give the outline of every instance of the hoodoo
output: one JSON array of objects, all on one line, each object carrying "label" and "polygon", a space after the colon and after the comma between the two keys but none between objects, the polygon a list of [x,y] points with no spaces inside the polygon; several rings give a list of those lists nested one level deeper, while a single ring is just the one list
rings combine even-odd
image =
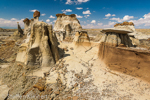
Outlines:
[{"label": "hoodoo", "polygon": [[104,42],[105,44],[110,45],[115,47],[119,46],[123,46],[123,45],[128,47],[132,47],[132,45],[133,47],[132,42],[129,37],[127,33],[132,33],[132,31],[123,30],[119,29],[104,29],[101,31],[106,33],[105,34],[101,39],[100,42]]},{"label": "hoodoo", "polygon": [[64,14],[56,14],[57,18],[57,19],[54,26],[54,31],[59,41],[60,41],[64,40],[66,37],[70,37],[75,33],[73,32],[80,31],[82,30],[82,25],[81,27],[79,20],[77,19],[75,14],[68,15]]},{"label": "hoodoo", "polygon": [[[28,25],[28,30],[27,32],[29,33],[25,42],[21,45],[17,55],[16,61],[18,61],[30,66],[37,65],[44,67],[47,67],[53,65],[57,60],[58,62],[59,56],[58,49],[57,40],[54,34],[53,33],[52,29],[52,25],[48,25],[48,24],[43,22],[39,22],[39,21],[38,17],[40,16],[40,12],[36,11],[35,12],[33,15],[34,19],[31,19],[31,22],[29,26]],[[25,24],[29,24],[29,20],[27,19],[24,20]]]},{"label": "hoodoo", "polygon": [[17,32],[16,30],[11,37],[12,38],[16,40],[22,37],[23,37],[23,31],[20,26],[19,23],[20,22],[17,22],[18,26]]}]

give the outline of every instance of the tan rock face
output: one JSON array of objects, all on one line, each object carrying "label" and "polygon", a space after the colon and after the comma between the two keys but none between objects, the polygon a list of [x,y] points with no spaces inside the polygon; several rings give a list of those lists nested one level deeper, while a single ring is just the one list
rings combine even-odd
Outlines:
[{"label": "tan rock face", "polygon": [[[133,46],[132,41],[129,37],[127,33],[129,31],[118,30],[114,29],[112,33],[111,30],[107,29],[102,30],[107,32],[104,34],[106,35],[102,35],[100,42],[101,44],[102,42],[108,45],[116,47],[120,45],[121,44],[122,44],[128,47],[132,47]],[[123,34],[121,33],[118,32],[123,32]],[[126,35],[125,33],[126,31]]]},{"label": "tan rock face", "polygon": [[36,10],[33,15],[34,19],[36,17],[40,17],[40,12]]},{"label": "tan rock face", "polygon": [[[19,61],[25,63],[25,64],[30,66],[30,65],[34,66],[32,65],[38,65],[46,67],[53,65],[57,60],[58,62],[59,57],[57,41],[56,36],[53,34],[52,29],[52,25],[49,25],[43,22],[36,22],[33,26],[32,28],[31,26],[31,34],[29,38],[28,36],[29,40],[29,41],[21,45],[19,51],[17,55],[16,61]],[[22,59],[23,54],[24,56]]]},{"label": "tan rock face", "polygon": [[90,39],[86,31],[82,31],[80,32],[76,32],[73,42],[75,45],[83,45],[87,46],[90,45]]},{"label": "tan rock face", "polygon": [[80,23],[76,17],[76,15],[74,14],[70,15],[60,14],[56,14],[57,18],[57,19],[54,26],[54,31],[65,31],[66,30],[66,26],[69,24],[73,32],[74,31],[79,30],[83,28],[81,27]]},{"label": "tan rock face", "polygon": [[14,32],[12,36],[10,37],[14,39],[15,39],[15,40],[20,38],[23,37],[23,31],[20,26],[18,22],[17,25],[18,23],[18,30]]},{"label": "tan rock face", "polygon": [[134,23],[132,22],[126,22],[126,21],[122,23],[118,23],[114,25],[114,28],[118,29],[122,29],[134,32],[135,30]]}]

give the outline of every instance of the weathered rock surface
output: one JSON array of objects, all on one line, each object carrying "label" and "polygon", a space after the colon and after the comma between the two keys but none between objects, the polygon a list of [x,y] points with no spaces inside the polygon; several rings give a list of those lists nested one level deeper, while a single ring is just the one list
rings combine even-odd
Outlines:
[{"label": "weathered rock surface", "polygon": [[40,65],[46,67],[47,67],[54,64],[57,60],[58,62],[59,57],[57,40],[55,36],[52,31],[52,26],[47,24],[43,22],[39,22],[35,23],[31,29],[31,33],[30,37],[27,38],[30,38],[28,42],[21,45],[17,55],[16,61],[19,61],[25,63],[27,65]]},{"label": "weathered rock surface", "polygon": [[76,32],[76,33],[74,37],[73,43],[78,46],[80,45],[83,46],[90,46],[90,39],[86,31],[80,31]]},{"label": "weathered rock surface", "polygon": [[23,32],[19,24],[20,23],[16,23],[18,24],[18,30],[13,33],[11,37],[12,38],[16,40],[22,37],[23,37]]},{"label": "weathered rock surface", "polygon": [[71,31],[77,31],[82,29],[81,25],[80,24],[80,23],[76,17],[76,15],[74,14],[70,15],[60,14],[56,14],[57,18],[57,19],[54,26],[54,31],[66,31],[67,30],[68,32],[68,27],[71,28]]},{"label": "weathered rock surface", "polygon": [[133,45],[132,46],[132,41],[131,40],[127,34],[128,33],[130,33],[130,31],[124,30],[120,29],[122,30],[118,29],[104,29],[101,31],[106,32],[105,35],[104,34],[99,42],[101,43],[102,42],[111,46],[115,46],[113,47],[119,46],[119,44],[123,44],[128,47],[132,47]]}]

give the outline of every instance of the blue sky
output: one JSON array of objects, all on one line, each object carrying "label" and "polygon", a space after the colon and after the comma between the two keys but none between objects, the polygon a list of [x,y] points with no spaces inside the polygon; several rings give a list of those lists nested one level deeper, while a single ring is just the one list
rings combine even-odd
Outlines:
[{"label": "blue sky", "polygon": [[150,26],[150,8],[149,3],[150,5],[150,0],[1,0],[0,7],[0,27],[5,28],[17,28],[17,22],[19,22],[22,27],[22,29],[24,25],[22,21],[23,19],[28,18],[30,19],[33,18],[33,13],[36,9],[37,10],[41,12],[41,16],[39,19],[50,24],[54,24],[56,19],[57,19],[55,15],[58,13],[75,14],[77,14],[77,18],[81,21],[80,22],[84,29],[85,28],[111,28],[116,23],[120,23],[124,21],[131,21],[135,23],[135,27],[138,28],[149,28]]}]

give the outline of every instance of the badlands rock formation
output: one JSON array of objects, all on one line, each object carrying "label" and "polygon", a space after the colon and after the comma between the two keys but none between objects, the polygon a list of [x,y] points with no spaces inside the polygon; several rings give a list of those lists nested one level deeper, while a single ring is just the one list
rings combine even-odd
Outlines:
[{"label": "badlands rock formation", "polygon": [[74,14],[69,15],[63,14],[57,14],[56,13],[57,19],[54,26],[54,31],[66,31],[68,23],[70,26],[68,27],[71,27],[72,31],[77,31],[82,29],[81,25],[80,24],[80,23],[76,17],[76,15]]},{"label": "badlands rock formation", "polygon": [[57,36],[58,40],[62,41],[63,40],[67,37],[71,37],[74,33],[76,31],[82,30],[82,26],[80,24],[79,20],[77,19],[75,14],[68,15],[64,14],[56,14],[57,18],[56,23],[55,21],[54,29],[55,33]]},{"label": "badlands rock formation", "polygon": [[106,33],[102,36],[102,37],[100,41],[100,44],[102,42],[109,45],[116,47],[119,46],[132,47],[132,45],[133,47],[132,42],[129,37],[127,33],[131,33],[131,31],[124,30],[118,29],[104,29],[101,31]]},{"label": "badlands rock formation", "polygon": [[17,22],[18,26],[18,30],[14,32],[12,36],[10,37],[16,40],[17,39],[21,38],[23,35],[23,31],[20,26],[19,23],[20,22]]},{"label": "badlands rock formation", "polygon": [[86,31],[79,31],[77,32],[76,32],[73,42],[76,46],[90,46],[90,39]]},{"label": "badlands rock formation", "polygon": [[[149,73],[148,70],[150,70],[149,66],[150,56],[150,52],[148,51],[144,51],[137,49],[133,47],[132,42],[127,34],[128,32],[128,34],[132,33],[132,31],[124,30],[114,28],[112,29],[103,29],[102,31],[107,33],[101,38],[99,48],[99,52],[98,54],[100,59],[105,62],[106,65],[111,69],[125,73],[133,76],[138,77],[140,76],[142,79],[150,81],[148,77],[150,77],[150,74],[147,73]],[[126,47],[130,47],[131,48],[126,48]]]},{"label": "badlands rock formation", "polygon": [[35,12],[33,16],[34,16],[34,19],[32,23],[31,21],[30,27],[28,26],[31,30],[32,31],[28,30],[27,38],[25,42],[21,45],[17,55],[16,61],[18,61],[24,63],[26,65],[31,65],[29,66],[38,65],[43,67],[47,67],[52,65],[55,64],[56,60],[57,62],[59,58],[58,47],[56,46],[58,46],[56,37],[53,33],[52,29],[52,25],[49,25],[43,22],[39,22],[38,19],[39,15],[40,16],[38,12]]},{"label": "badlands rock formation", "polygon": [[[114,25],[114,28],[118,29],[122,29],[131,31],[133,32],[129,34],[129,35],[133,41],[136,41],[132,43],[136,44],[134,45],[139,45],[139,41],[136,39],[146,39],[150,38],[150,35],[146,35],[140,32],[138,32],[135,30],[134,23],[132,22],[124,22],[122,23],[118,23]],[[134,38],[133,39],[133,37],[134,37]]]}]

